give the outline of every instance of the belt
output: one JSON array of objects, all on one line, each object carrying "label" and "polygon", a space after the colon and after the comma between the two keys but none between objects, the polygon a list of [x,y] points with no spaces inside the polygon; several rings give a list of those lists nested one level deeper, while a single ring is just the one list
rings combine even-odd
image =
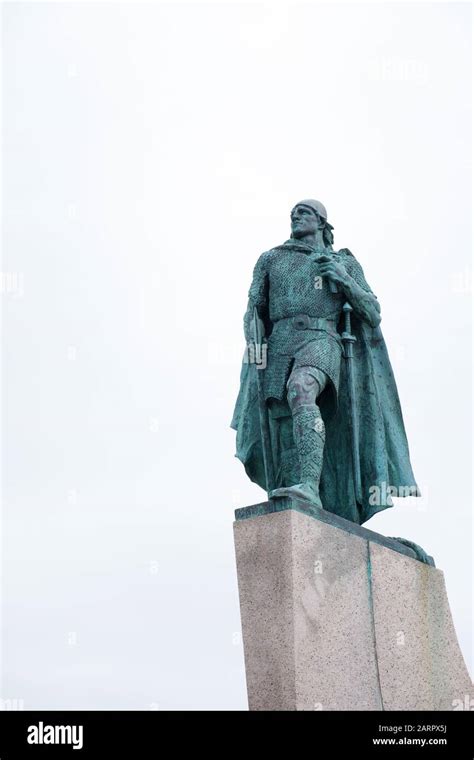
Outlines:
[{"label": "belt", "polygon": [[304,314],[300,314],[298,315],[281,319],[276,321],[275,324],[283,323],[287,323],[297,330],[306,330],[323,331],[329,334],[333,337],[339,340],[341,336],[337,331],[337,321],[333,319],[314,317]]},{"label": "belt", "polygon": [[300,314],[295,316],[277,320],[277,322],[290,322],[295,329],[306,330],[323,330],[333,332],[335,332],[337,327],[337,322],[333,319],[314,317],[304,314]]}]

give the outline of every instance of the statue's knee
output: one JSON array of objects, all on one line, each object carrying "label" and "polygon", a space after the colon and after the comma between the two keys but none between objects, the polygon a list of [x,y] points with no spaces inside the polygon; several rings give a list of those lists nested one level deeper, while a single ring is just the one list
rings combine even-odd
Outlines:
[{"label": "statue's knee", "polygon": [[316,403],[317,388],[317,384],[315,379],[303,369],[297,369],[292,372],[287,384],[287,398],[291,411],[300,406],[308,406]]}]

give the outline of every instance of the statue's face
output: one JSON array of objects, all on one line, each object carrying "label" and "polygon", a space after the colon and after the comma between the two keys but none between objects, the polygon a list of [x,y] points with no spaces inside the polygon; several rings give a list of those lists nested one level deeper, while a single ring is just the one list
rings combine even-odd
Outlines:
[{"label": "statue's face", "polygon": [[319,227],[319,219],[313,210],[305,206],[298,205],[291,211],[291,224],[292,234],[294,238],[302,238],[308,235],[315,234]]}]

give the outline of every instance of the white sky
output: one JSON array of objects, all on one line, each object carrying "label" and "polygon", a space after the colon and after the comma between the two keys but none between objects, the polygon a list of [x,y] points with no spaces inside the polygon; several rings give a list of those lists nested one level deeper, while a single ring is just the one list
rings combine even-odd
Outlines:
[{"label": "white sky", "polygon": [[468,4],[285,4],[264,4],[3,4],[3,270],[11,276],[4,286],[3,561],[3,699],[23,699],[25,708],[76,709],[247,709],[232,531],[233,509],[264,500],[265,494],[248,480],[234,453],[234,433],[228,428],[236,395],[243,346],[242,321],[252,269],[259,253],[289,237],[289,210],[298,199],[315,196],[326,204],[338,247],[350,247],[382,304],[382,324],[400,392],[415,474],[425,497],[374,517],[366,527],[419,542],[444,570],[458,636],[467,662],[472,663],[471,334],[471,18]]}]

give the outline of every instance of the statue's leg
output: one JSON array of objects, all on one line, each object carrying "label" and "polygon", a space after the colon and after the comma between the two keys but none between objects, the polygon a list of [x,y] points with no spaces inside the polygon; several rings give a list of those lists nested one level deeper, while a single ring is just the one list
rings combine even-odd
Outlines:
[{"label": "statue's leg", "polygon": [[295,367],[291,373],[287,386],[287,397],[293,420],[293,433],[299,462],[301,482],[290,487],[278,489],[271,494],[272,498],[286,497],[292,495],[306,500],[317,506],[323,507],[319,496],[319,485],[323,461],[325,434],[324,424],[317,401],[327,382],[327,375],[322,371],[312,367]]}]

